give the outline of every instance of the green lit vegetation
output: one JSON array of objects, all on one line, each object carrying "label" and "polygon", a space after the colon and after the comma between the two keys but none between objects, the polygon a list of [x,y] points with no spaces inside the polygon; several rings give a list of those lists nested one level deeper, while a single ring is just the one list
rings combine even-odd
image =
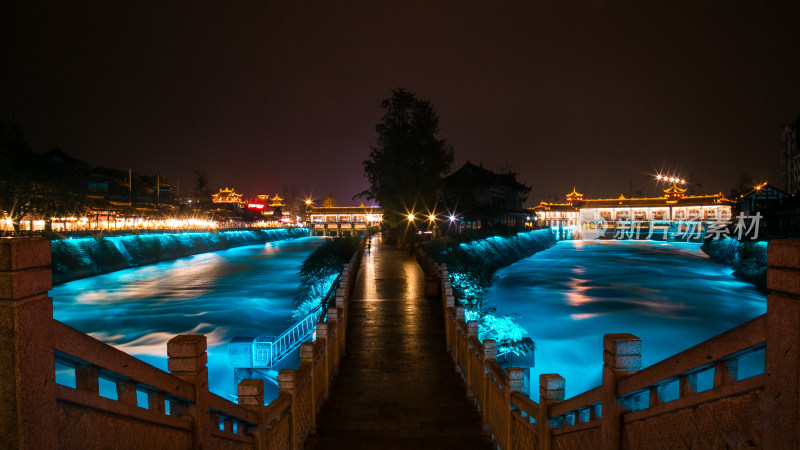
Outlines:
[{"label": "green lit vegetation", "polygon": [[732,267],[734,275],[753,284],[762,292],[767,292],[766,274],[767,268],[767,249],[768,241],[739,241],[733,238],[725,238],[721,239],[707,239],[700,248],[715,261]]},{"label": "green lit vegetation", "polygon": [[357,251],[360,240],[358,237],[339,237],[330,240],[311,253],[301,266],[299,273],[301,282],[294,300],[295,307],[292,314],[293,319],[297,320],[305,316],[320,305],[333,284],[341,272],[344,265],[351,260],[353,254]]},{"label": "green lit vegetation", "polygon": [[509,352],[525,354],[530,348],[521,341],[527,331],[516,322],[517,314],[497,315],[495,308],[488,304],[485,295],[488,289],[496,279],[495,271],[549,247],[556,242],[550,229],[517,233],[507,233],[503,236],[482,236],[477,234],[461,235],[440,239],[423,244],[422,249],[437,262],[447,264],[454,296],[465,308],[465,320],[477,320],[479,324],[479,339],[494,339],[498,344],[500,353]]}]

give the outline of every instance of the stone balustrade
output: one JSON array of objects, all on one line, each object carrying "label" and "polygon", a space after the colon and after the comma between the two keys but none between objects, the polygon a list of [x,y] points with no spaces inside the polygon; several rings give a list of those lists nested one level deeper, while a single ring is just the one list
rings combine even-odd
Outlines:
[{"label": "stone balustrade", "polygon": [[[768,288],[767,313],[644,369],[641,368],[642,342],[638,337],[628,334],[608,334],[603,337],[603,385],[565,400],[566,380],[557,374],[540,374],[538,403],[522,394],[521,368],[502,369],[496,362],[496,343],[490,340],[481,342],[477,337],[477,322],[464,322],[464,311],[453,298],[446,266],[436,264],[422,252],[416,255],[427,275],[438,279],[437,291],[442,297],[445,319],[446,344],[458,371],[464,378],[468,395],[480,411],[486,428],[500,449],[667,448],[741,448],[758,447],[780,449],[800,449],[800,240],[774,240],[768,247]],[[740,378],[739,367],[745,357],[763,362],[764,373]],[[707,386],[699,386],[698,379],[710,380]]]},{"label": "stone balustrade", "polygon": [[[364,243],[343,270],[335,304],[329,308],[327,321],[318,324],[316,341],[302,344],[300,365],[297,370],[279,371],[279,398],[264,406],[263,380],[245,379],[238,384],[239,405],[208,391],[206,337],[202,335],[178,335],[167,343],[169,373],[165,372],[53,319],[52,302],[47,293],[51,287],[49,240],[41,238],[0,238],[0,410],[0,448],[36,449],[65,448],[152,448],[299,449],[308,435],[314,431],[316,416],[328,394],[329,384],[345,351],[347,304]],[[64,378],[74,380],[74,387],[56,383],[56,367]],[[113,395],[101,396],[101,383],[113,385]]]}]

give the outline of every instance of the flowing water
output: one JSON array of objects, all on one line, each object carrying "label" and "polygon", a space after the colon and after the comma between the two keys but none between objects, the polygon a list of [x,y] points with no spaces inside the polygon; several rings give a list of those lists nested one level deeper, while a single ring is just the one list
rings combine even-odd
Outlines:
[{"label": "flowing water", "polygon": [[[609,241],[562,241],[550,248],[498,271],[498,278],[487,294],[487,300],[500,314],[519,313],[519,321],[536,344],[535,366],[532,370],[531,391],[538,400],[538,375],[557,372],[565,378],[568,398],[601,384],[602,362],[602,336],[608,333],[632,333],[643,340],[643,368],[766,312],[766,297],[750,285],[732,276],[730,268],[712,261],[699,249],[699,244],[646,241]],[[759,370],[742,367],[743,377],[746,370]]]},{"label": "flowing water", "polygon": [[54,303],[54,318],[166,371],[166,342],[176,334],[206,334],[208,341],[208,364],[210,391],[226,397],[233,393],[233,373],[227,362],[227,343],[235,336],[278,335],[290,324],[292,301],[299,284],[298,270],[305,258],[324,242],[326,238],[307,237],[196,255],[176,260],[106,274],[67,283],[54,287],[51,293]]}]

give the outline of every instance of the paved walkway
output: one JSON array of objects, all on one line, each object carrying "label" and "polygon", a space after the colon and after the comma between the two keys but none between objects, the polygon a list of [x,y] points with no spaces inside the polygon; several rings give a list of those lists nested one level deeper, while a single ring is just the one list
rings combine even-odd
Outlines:
[{"label": "paved walkway", "polygon": [[438,299],[427,300],[424,295],[424,275],[414,259],[388,245],[381,245],[379,236],[374,236],[371,255],[364,255],[350,303],[347,342],[347,355],[342,361],[339,374],[333,381],[330,398],[319,415],[317,432],[306,441],[306,449],[383,449],[491,449],[491,442],[483,432],[479,415],[473,405],[467,400],[464,385],[455,372],[452,360],[446,352],[441,303]]}]

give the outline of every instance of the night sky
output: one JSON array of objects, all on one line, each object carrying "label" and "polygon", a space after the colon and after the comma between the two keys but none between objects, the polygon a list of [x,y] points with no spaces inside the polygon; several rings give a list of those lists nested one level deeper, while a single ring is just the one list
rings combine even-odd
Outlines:
[{"label": "night sky", "polygon": [[729,192],[742,172],[780,185],[780,129],[800,115],[800,2],[564,1],[540,2],[344,1],[128,2],[6,2],[0,9],[0,37],[4,48],[0,76],[0,109],[22,127],[33,150],[45,151],[55,146],[93,165],[163,174],[187,193],[199,172],[206,172],[213,189],[230,186],[250,197],[290,186],[321,201],[329,191],[343,204],[359,203],[350,197],[367,187],[361,164],[375,141],[380,102],[400,86],[432,101],[440,117],[440,136],[455,146],[456,168],[468,160],[494,170],[509,168],[533,188],[528,205],[569,192],[573,186],[590,197],[657,191],[651,175],[663,169],[699,184],[698,193]]}]

